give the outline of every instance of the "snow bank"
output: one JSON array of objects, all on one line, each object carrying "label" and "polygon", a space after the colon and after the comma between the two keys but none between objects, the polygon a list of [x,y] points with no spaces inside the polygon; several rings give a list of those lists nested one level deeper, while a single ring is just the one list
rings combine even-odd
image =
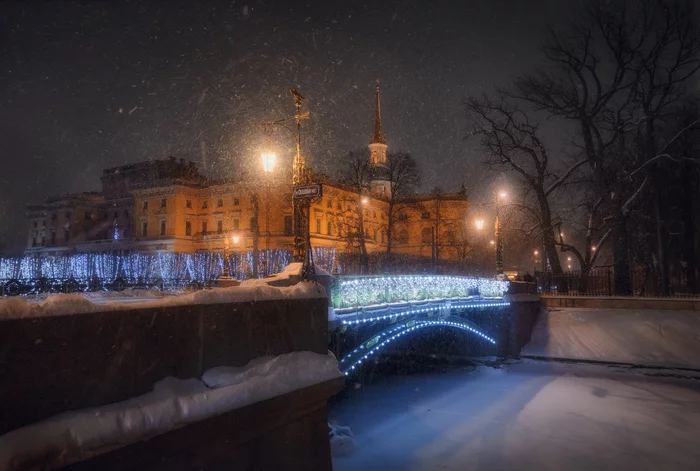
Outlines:
[{"label": "snow bank", "polygon": [[354,437],[350,428],[329,423],[329,436],[332,455],[336,457],[346,456],[352,453],[356,448]]},{"label": "snow bank", "polygon": [[624,363],[638,365],[700,369],[700,345],[698,341],[700,329],[700,312],[675,310],[669,311],[641,310],[615,310],[572,308],[561,309],[557,308],[541,312],[533,329],[530,342],[523,348],[521,354],[527,356]]},{"label": "snow bank", "polygon": [[241,368],[219,367],[205,372],[201,381],[195,379],[181,380],[170,377],[156,383],[152,392],[129,400],[96,408],[67,412],[41,422],[12,431],[0,437],[0,469],[50,469],[74,463],[169,431],[180,427],[283,394],[342,376],[338,369],[335,357],[308,352],[294,352],[278,356],[258,358]]},{"label": "snow bank", "polygon": [[[304,282],[288,287],[272,287],[262,280],[249,280],[238,286],[197,291],[189,294],[150,301],[145,301],[138,304],[139,309],[186,305],[249,302],[271,300],[317,298],[326,296],[324,289],[320,284]],[[30,318],[98,312],[134,309],[133,304],[114,302],[100,304],[94,303],[79,294],[55,294],[38,303],[25,298],[10,298],[0,299],[0,319]]]}]

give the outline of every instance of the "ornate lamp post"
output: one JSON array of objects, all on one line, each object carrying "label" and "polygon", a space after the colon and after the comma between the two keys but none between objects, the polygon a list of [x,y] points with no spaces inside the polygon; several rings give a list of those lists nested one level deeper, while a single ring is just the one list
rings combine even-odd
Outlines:
[{"label": "ornate lamp post", "polygon": [[[293,174],[292,183],[295,187],[309,183],[305,163],[305,159],[301,151],[301,120],[309,118],[309,111],[301,112],[301,106],[304,98],[295,87],[290,90],[295,102],[295,116],[273,121],[265,121],[263,125],[268,138],[275,128],[281,127],[295,134],[296,150],[293,161]],[[305,262],[309,231],[308,212],[310,204],[309,200],[298,200],[293,198],[292,202],[293,208],[293,262]],[[264,167],[272,162],[276,162],[276,157],[272,157],[273,153],[266,152],[261,156]],[[292,120],[296,122],[296,131],[285,124]]]},{"label": "ornate lamp post", "polygon": [[[499,201],[507,199],[507,193],[503,191],[494,192],[494,196],[496,215],[494,224],[495,240],[490,241],[490,245],[495,245],[496,253],[496,269],[497,275],[503,274],[503,254],[504,250],[503,243],[502,230],[500,220],[500,209],[501,205]],[[474,222],[477,230],[482,230],[485,225],[485,220],[479,216]]]},{"label": "ornate lamp post", "polygon": [[264,171],[267,176],[266,180],[265,203],[265,220],[266,242],[265,272],[265,276],[269,276],[270,236],[271,236],[270,229],[270,181],[276,165],[277,155],[272,152],[263,152],[261,156]]}]

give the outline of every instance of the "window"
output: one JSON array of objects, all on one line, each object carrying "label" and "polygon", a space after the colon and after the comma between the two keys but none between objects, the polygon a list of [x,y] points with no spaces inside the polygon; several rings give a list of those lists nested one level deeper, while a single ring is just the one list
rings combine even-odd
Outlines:
[{"label": "window", "polygon": [[165,198],[161,199],[160,207],[162,208],[166,208],[167,204],[167,200],[168,199]]},{"label": "window", "polygon": [[250,220],[250,230],[253,231],[257,229],[257,222],[255,217],[251,217]]},{"label": "window", "polygon": [[217,199],[217,207],[219,208],[223,207],[223,199]]},{"label": "window", "polygon": [[186,208],[191,209],[192,207],[192,201],[188,199],[187,201],[186,199]]},{"label": "window", "polygon": [[64,241],[67,242],[70,240],[70,230],[66,229],[65,231],[64,229]]},{"label": "window", "polygon": [[426,220],[430,220],[430,212],[423,212],[421,215],[421,219]]},{"label": "window", "polygon": [[321,232],[321,219],[316,219],[316,233],[320,234]]},{"label": "window", "polygon": [[55,244],[56,242],[56,232],[53,232],[52,230],[51,237],[51,244]]},{"label": "window", "polygon": [[399,231],[398,240],[399,242],[404,244],[408,243],[409,238],[409,234],[407,229],[404,228]]},{"label": "window", "polygon": [[166,235],[166,221],[164,220],[162,220],[160,224],[160,235],[162,236]]},{"label": "window", "polygon": [[144,201],[142,207],[143,210],[148,210],[148,201]]},{"label": "window", "polygon": [[202,233],[206,235],[207,233],[207,221],[203,221],[202,224]]},{"label": "window", "polygon": [[373,210],[373,216],[371,217],[375,218],[377,217],[376,209],[374,212]]},{"label": "window", "polygon": [[401,221],[407,221],[408,219],[408,215],[404,213],[402,213],[398,215],[398,220]]},{"label": "window", "polygon": [[37,221],[34,221],[33,223],[33,227],[36,228],[37,228],[38,225]]},{"label": "window", "polygon": [[202,209],[207,209],[208,207],[208,201],[209,200],[205,199],[202,204]]},{"label": "window", "polygon": [[327,208],[332,209],[332,202],[329,198],[327,201]]},{"label": "window", "polygon": [[85,220],[91,220],[92,218],[92,213],[88,211],[86,212],[85,213]]},{"label": "window", "polygon": [[234,230],[238,230],[240,227],[240,220],[238,219],[233,219],[233,228]]},{"label": "window", "polygon": [[114,214],[114,219],[117,219],[118,217],[119,216],[117,211],[115,211]]},{"label": "window", "polygon": [[331,221],[327,221],[327,233],[328,235],[332,235],[332,223]]},{"label": "window", "polygon": [[70,211],[69,211],[65,213],[65,219],[68,220],[70,219],[72,214],[71,213]]},{"label": "window", "polygon": [[428,227],[427,227],[422,230],[421,235],[421,239],[422,243],[427,244],[432,244],[433,240],[433,232],[432,228]]},{"label": "window", "polygon": [[54,213],[51,215],[51,219],[54,223],[57,219],[57,214],[55,213]]},{"label": "window", "polygon": [[32,247],[36,247],[37,245],[37,237],[36,235],[32,235]]},{"label": "window", "polygon": [[185,224],[185,235],[187,236],[191,236],[192,230],[192,228],[191,221],[186,221]]},{"label": "window", "polygon": [[338,210],[342,210],[342,205],[341,201],[337,201],[337,208]]},{"label": "window", "polygon": [[446,240],[453,243],[456,241],[455,235],[453,231],[446,231],[445,236],[446,236]]},{"label": "window", "polygon": [[124,217],[127,218],[129,217],[129,213],[128,209],[125,209],[124,212]]},{"label": "window", "polygon": [[381,242],[382,244],[385,243],[385,233],[383,230],[381,233]]},{"label": "window", "polygon": [[238,197],[234,197],[233,200],[233,205],[237,206],[238,205],[240,204],[240,201]]},{"label": "window", "polygon": [[223,221],[221,220],[217,220],[217,233],[221,234],[222,232],[223,234]]},{"label": "window", "polygon": [[291,236],[292,234],[292,216],[284,216],[284,235],[287,236]]},{"label": "window", "polygon": [[142,225],[142,235],[143,237],[147,237],[148,235],[148,224],[147,222],[143,222]]}]

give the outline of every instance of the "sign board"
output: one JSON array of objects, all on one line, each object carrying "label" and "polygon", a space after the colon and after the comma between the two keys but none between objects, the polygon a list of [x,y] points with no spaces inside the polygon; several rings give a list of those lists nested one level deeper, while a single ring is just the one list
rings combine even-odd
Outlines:
[{"label": "sign board", "polygon": [[318,198],[322,196],[322,184],[311,184],[313,185],[295,186],[293,192],[293,199],[307,199]]}]

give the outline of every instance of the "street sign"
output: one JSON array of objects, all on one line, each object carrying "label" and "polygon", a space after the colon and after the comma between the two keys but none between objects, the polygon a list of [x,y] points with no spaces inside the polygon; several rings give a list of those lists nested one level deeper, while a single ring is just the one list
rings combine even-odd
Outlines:
[{"label": "street sign", "polygon": [[312,184],[310,185],[298,186],[294,187],[293,194],[293,199],[307,199],[318,198],[322,196],[322,184]]}]

